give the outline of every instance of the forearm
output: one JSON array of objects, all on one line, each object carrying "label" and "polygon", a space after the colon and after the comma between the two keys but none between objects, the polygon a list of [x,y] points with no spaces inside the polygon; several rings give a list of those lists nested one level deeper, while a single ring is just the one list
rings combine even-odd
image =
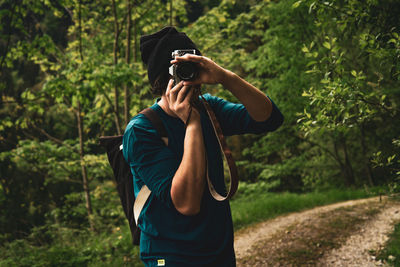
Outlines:
[{"label": "forearm", "polygon": [[221,83],[225,89],[229,90],[246,108],[252,118],[256,121],[263,121],[267,120],[270,116],[272,111],[272,104],[268,97],[261,91],[257,88],[240,77],[231,71],[225,70]]},{"label": "forearm", "polygon": [[187,127],[184,142],[184,152],[181,163],[172,181],[171,194],[172,201],[176,209],[181,213],[185,215],[194,215],[198,213],[200,209],[205,183],[205,172],[206,168],[205,155],[205,150],[200,120],[189,123]]},{"label": "forearm", "polygon": [[270,117],[272,110],[272,103],[266,95],[258,89],[232,72],[221,67],[207,57],[189,54],[187,54],[182,57],[177,57],[170,63],[174,64],[183,61],[191,61],[197,63],[200,68],[199,76],[194,81],[185,81],[184,85],[209,84],[214,84],[219,83],[223,85],[225,89],[230,90],[246,108],[252,118],[257,121],[265,121]]}]

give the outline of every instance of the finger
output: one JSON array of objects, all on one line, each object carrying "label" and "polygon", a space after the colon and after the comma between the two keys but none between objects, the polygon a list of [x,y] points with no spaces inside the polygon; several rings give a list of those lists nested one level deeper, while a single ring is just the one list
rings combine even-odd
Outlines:
[{"label": "finger", "polygon": [[184,101],[186,96],[191,92],[187,92],[192,90],[191,89],[189,86],[183,86],[183,87],[178,93],[176,101],[179,103],[180,103]]},{"label": "finger", "polygon": [[177,95],[179,91],[180,91],[183,86],[183,81],[180,82],[173,87],[169,92],[169,97],[170,101],[174,102],[175,100],[176,102]]},{"label": "finger", "polygon": [[171,63],[174,64],[181,61],[192,61],[198,63],[199,63],[208,59],[209,58],[205,58],[207,57],[191,54],[186,54],[182,56],[178,56],[174,58],[176,59],[171,60]]},{"label": "finger", "polygon": [[172,88],[174,81],[173,79],[170,79],[168,83],[167,88],[165,94],[168,98],[169,97],[170,91]]},{"label": "finger", "polygon": [[183,85],[186,86],[190,87],[191,86],[198,85],[202,83],[201,80],[199,80],[198,78],[193,80],[188,81],[184,81]]},{"label": "finger", "polygon": [[191,61],[197,63],[205,62],[206,61],[210,59],[206,58],[208,57],[202,56],[191,54],[186,54],[182,57],[178,57],[178,60],[182,60]]},{"label": "finger", "polygon": [[192,100],[194,92],[195,91],[194,88],[188,87],[186,88],[190,88],[185,97],[182,103],[184,103],[190,105],[190,101]]}]

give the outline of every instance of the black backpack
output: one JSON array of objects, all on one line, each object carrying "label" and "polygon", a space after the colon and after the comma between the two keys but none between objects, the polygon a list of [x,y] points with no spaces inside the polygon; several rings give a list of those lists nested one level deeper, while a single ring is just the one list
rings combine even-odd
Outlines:
[{"label": "black backpack", "polygon": [[[132,237],[132,241],[134,245],[139,245],[140,241],[140,229],[136,226],[133,208],[135,200],[133,181],[133,176],[129,165],[125,160],[123,156],[122,147],[123,135],[118,136],[104,136],[100,137],[100,145],[104,147],[106,150],[109,162],[113,171],[118,193],[124,210],[125,215],[128,221]],[[150,108],[147,108],[139,113],[146,116],[146,118],[150,120],[154,127],[157,131],[161,138],[168,138],[166,130],[157,112]]]}]

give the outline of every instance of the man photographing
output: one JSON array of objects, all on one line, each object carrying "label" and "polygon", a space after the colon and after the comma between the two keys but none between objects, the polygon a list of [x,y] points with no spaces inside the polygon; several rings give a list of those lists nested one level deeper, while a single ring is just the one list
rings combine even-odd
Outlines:
[{"label": "man photographing", "polygon": [[[123,139],[124,156],[131,167],[134,179],[134,190],[136,196],[144,184],[151,190],[151,194],[139,216],[138,224],[142,232],[140,243],[140,257],[146,266],[236,266],[233,244],[233,227],[229,201],[218,201],[213,198],[206,186],[206,176],[208,175],[217,192],[225,194],[224,173],[220,148],[210,120],[199,100],[200,88],[201,84],[220,84],[237,98],[240,104],[235,104],[207,94],[203,96],[214,112],[225,136],[249,133],[258,134],[276,130],[283,123],[283,116],[273,102],[261,91],[232,72],[223,68],[208,58],[203,56],[192,41],[184,34],[171,27],[167,27],[158,32],[141,37],[141,50],[143,62],[147,65],[149,79],[154,93],[162,96],[151,108],[160,116],[168,134],[168,145],[164,144],[149,120],[141,114],[134,117],[127,126]],[[176,82],[168,72],[171,65],[178,65],[184,62],[194,63],[197,69],[196,76],[191,79]],[[197,53],[186,53],[182,56],[170,57],[174,50],[193,50]]]}]

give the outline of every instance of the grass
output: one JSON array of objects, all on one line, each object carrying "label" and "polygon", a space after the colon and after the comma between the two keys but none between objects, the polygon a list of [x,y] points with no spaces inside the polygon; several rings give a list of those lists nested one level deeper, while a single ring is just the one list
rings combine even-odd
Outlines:
[{"label": "grass", "polygon": [[235,231],[250,225],[256,223],[285,214],[309,209],[315,207],[353,199],[359,199],[372,196],[363,190],[336,190],[338,189],[325,192],[314,192],[305,194],[285,193],[278,194],[272,193],[254,194],[240,197],[231,201],[232,214]]},{"label": "grass", "polygon": [[400,266],[400,223],[396,225],[395,224],[395,229],[393,233],[391,235],[388,242],[387,242],[386,246],[379,254],[377,258],[392,265],[393,266]]},{"label": "grass", "polygon": [[60,228],[53,236],[54,241],[50,244],[37,245],[32,243],[32,240],[16,240],[3,247],[0,246],[0,267],[51,266],[69,266],[73,267],[78,266],[96,267],[115,266],[139,267],[143,266],[139,259],[139,248],[132,246],[129,227],[126,225],[111,233],[109,232],[97,232],[95,233],[83,231],[73,234],[71,230]]}]

